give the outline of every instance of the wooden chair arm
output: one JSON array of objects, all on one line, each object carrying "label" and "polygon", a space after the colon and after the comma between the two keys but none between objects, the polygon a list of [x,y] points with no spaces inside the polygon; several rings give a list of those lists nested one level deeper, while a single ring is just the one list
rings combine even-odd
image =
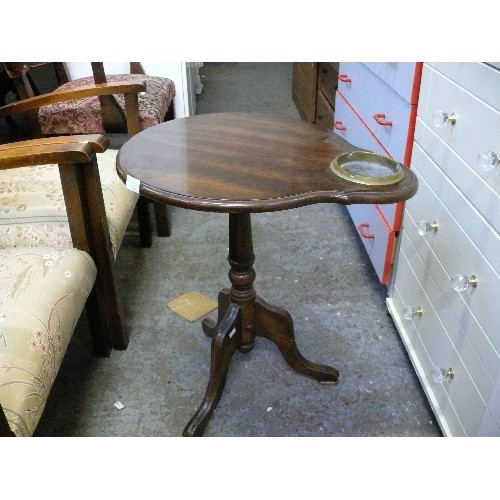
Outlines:
[{"label": "wooden chair arm", "polygon": [[104,83],[69,89],[59,90],[14,102],[0,108],[0,117],[3,117],[35,109],[45,105],[50,104],[89,97],[109,95],[121,93],[126,95],[129,94],[136,94],[147,91],[145,83],[140,83],[132,81]]},{"label": "wooden chair arm", "polygon": [[102,135],[98,134],[91,135],[79,135],[54,137],[30,140],[2,145],[0,145],[0,170],[18,167],[39,165],[55,163],[59,164],[76,163],[85,163],[90,162],[95,154],[103,152],[109,147],[109,139]]}]

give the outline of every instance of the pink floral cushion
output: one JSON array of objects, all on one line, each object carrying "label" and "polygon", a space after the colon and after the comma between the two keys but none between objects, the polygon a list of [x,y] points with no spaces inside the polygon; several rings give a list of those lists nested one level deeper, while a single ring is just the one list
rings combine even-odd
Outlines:
[{"label": "pink floral cushion", "polygon": [[0,250],[0,404],[12,431],[18,436],[29,436],[33,434],[42,413],[75,327],[95,281],[96,267],[87,253],[71,248],[60,251],[49,247]]},{"label": "pink floral cushion", "polygon": [[[79,100],[75,100],[57,103],[41,107],[39,111],[39,119],[43,135],[88,134],[96,133],[105,134],[102,122],[98,97],[90,97]],[[139,94],[139,115],[141,130],[163,122],[166,113],[175,95],[175,86],[173,81],[167,78],[143,75],[120,74],[107,76],[108,83],[120,81],[133,80],[145,82],[147,91],[143,94]],[[95,80],[91,76],[71,81],[58,88],[65,89],[93,85]],[[115,98],[125,112],[125,100],[123,94],[116,94]]]}]

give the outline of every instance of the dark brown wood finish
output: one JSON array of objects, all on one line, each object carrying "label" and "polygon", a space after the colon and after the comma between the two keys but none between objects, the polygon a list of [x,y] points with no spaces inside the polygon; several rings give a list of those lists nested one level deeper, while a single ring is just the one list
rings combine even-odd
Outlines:
[{"label": "dark brown wood finish", "polygon": [[191,209],[221,212],[264,212],[289,209],[315,203],[328,202],[347,204],[352,203],[389,203],[409,199],[417,190],[417,179],[409,169],[405,169],[405,178],[395,186],[373,187],[348,182],[333,174],[329,167],[332,160],[340,154],[358,149],[331,131],[303,121],[250,113],[217,113],[180,119],[147,129],[129,140],[120,150],[117,160],[117,172],[125,182],[128,175],[140,180],[140,193],[154,200]]},{"label": "dark brown wood finish", "polygon": [[122,147],[117,158],[117,171],[125,183],[128,175],[140,181],[140,193],[156,201],[198,210],[229,213],[229,279],[232,286],[219,292],[218,321],[204,320],[202,324],[205,334],[212,338],[210,375],[204,398],[183,432],[183,436],[201,436],[222,395],[230,362],[236,350],[246,354],[253,348],[256,336],[264,337],[277,345],[285,360],[293,369],[322,383],[337,384],[339,373],[335,368],[313,363],[302,356],[296,345],[292,318],[286,310],[269,304],[257,295],[253,285],[255,279],[251,213],[289,209],[315,203],[385,203],[407,200],[417,191],[417,178],[406,168],[403,180],[391,186],[373,188],[341,180],[329,169],[330,163],[337,155],[355,150],[353,146],[326,129],[299,120],[285,119],[260,114],[222,113],[196,116],[159,125],[138,134]]}]

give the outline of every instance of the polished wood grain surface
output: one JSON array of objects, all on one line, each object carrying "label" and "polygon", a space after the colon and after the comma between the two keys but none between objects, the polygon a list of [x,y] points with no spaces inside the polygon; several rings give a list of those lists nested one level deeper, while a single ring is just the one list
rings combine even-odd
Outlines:
[{"label": "polished wood grain surface", "polygon": [[109,139],[102,135],[96,134],[89,135],[80,135],[53,137],[42,138],[0,145],[0,168],[5,169],[44,164],[59,163],[81,163],[91,161],[95,153],[100,153],[106,150],[109,145]]},{"label": "polished wood grain surface", "polygon": [[303,121],[254,113],[216,113],[178,119],[144,130],[132,138],[121,148],[117,160],[117,172],[125,183],[128,175],[140,180],[140,193],[154,200],[191,209],[222,212],[263,212],[287,209],[320,202],[348,203],[392,203],[410,198],[417,191],[417,179],[411,171],[405,168],[405,178],[393,186],[377,187],[363,186],[340,179],[329,168],[331,162],[337,155],[358,149],[331,131]]}]

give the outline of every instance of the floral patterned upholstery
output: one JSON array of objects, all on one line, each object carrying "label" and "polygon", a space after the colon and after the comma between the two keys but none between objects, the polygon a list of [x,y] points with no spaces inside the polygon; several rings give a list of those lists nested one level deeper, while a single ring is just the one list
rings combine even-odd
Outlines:
[{"label": "floral patterned upholstery", "polygon": [[[76,101],[74,100],[49,105],[41,107],[39,111],[39,119],[43,135],[52,135],[105,133],[102,122],[99,101],[98,97],[90,97]],[[139,105],[139,117],[141,129],[147,128],[162,122],[175,94],[175,86],[173,81],[168,78],[140,75],[121,74],[123,75],[111,75],[107,76],[108,83],[127,80],[131,81],[136,80],[146,83],[146,93],[138,95]],[[59,89],[72,88],[94,84],[94,78],[92,76],[74,80],[59,87]],[[125,112],[125,102],[123,94],[116,94],[115,98]]]},{"label": "floral patterned upholstery", "polygon": [[29,436],[33,434],[41,415],[77,322],[81,314],[96,277],[96,267],[88,254],[73,248],[59,250],[49,247],[0,249],[0,402],[10,427],[16,436]]},{"label": "floral patterned upholstery", "polygon": [[[0,170],[0,249],[27,247],[49,246],[58,249],[72,247],[72,243],[59,174],[58,165],[42,165],[38,166],[4,170]],[[116,150],[108,150],[97,155],[103,195],[113,252],[116,257],[139,195],[126,188],[116,173]]]}]

